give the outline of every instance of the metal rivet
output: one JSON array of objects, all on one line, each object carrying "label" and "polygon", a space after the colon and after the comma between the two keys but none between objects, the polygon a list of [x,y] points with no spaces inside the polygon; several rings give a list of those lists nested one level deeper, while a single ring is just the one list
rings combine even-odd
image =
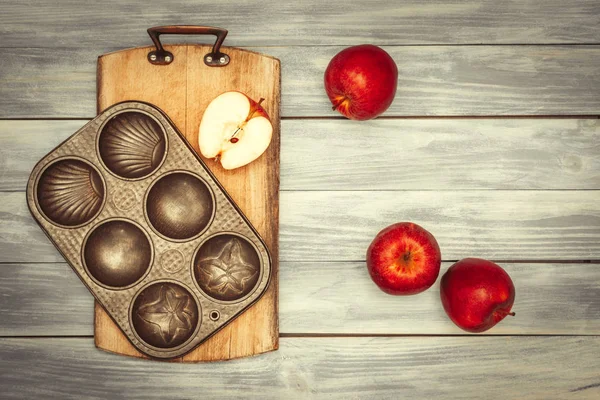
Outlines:
[{"label": "metal rivet", "polygon": [[216,321],[220,318],[220,314],[217,310],[213,310],[210,314],[209,316],[211,320]]},{"label": "metal rivet", "polygon": [[151,54],[150,57],[150,58],[152,61],[156,61],[157,58],[155,54]]},{"label": "metal rivet", "polygon": [[171,62],[171,57],[169,56],[165,56],[165,61],[167,62]]},{"label": "metal rivet", "polygon": [[220,61],[221,64],[224,64],[226,61],[225,57],[221,57],[219,61]]},{"label": "metal rivet", "polygon": [[212,57],[211,56],[207,56],[206,58],[206,62],[209,63],[213,62],[212,61]]}]

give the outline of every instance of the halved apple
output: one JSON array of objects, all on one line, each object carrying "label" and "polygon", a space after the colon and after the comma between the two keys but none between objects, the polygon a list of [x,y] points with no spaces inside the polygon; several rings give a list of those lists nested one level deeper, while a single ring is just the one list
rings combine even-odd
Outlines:
[{"label": "halved apple", "polygon": [[260,104],[264,99],[257,102],[240,92],[233,91],[223,93],[210,102],[204,113],[199,128],[199,146],[201,154],[205,157],[218,159],[225,170],[234,169],[245,165],[253,161],[263,154],[270,144],[273,128],[268,115]]}]

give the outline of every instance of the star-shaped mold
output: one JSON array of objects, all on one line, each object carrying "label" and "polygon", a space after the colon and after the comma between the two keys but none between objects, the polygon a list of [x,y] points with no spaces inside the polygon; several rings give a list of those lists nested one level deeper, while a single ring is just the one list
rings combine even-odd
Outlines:
[{"label": "star-shaped mold", "polygon": [[198,308],[192,296],[187,290],[180,286],[172,283],[162,282],[150,286],[142,291],[134,303],[134,326],[141,339],[153,346],[163,348],[170,348],[178,346],[188,340],[192,335],[198,322]]},{"label": "star-shaped mold", "polygon": [[196,257],[196,278],[202,290],[212,297],[220,300],[229,301],[239,300],[250,292],[258,282],[260,263],[255,250],[250,243],[243,239],[233,235],[221,235],[211,239],[202,246]]}]

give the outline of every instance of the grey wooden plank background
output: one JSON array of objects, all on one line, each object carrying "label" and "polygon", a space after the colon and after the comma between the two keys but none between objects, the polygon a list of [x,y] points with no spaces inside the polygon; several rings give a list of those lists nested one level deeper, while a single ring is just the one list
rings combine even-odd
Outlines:
[{"label": "grey wooden plank background", "polygon": [[128,359],[96,351],[92,346],[91,339],[0,339],[0,353],[5,361],[0,364],[0,381],[12,383],[3,387],[2,398],[10,399],[54,397],[64,399],[111,398],[125,397],[132,399],[197,398],[232,399],[242,395],[246,399],[330,398],[351,399],[397,399],[399,395],[409,398],[437,398],[444,399],[489,398],[548,399],[593,399],[600,395],[597,354],[600,350],[600,337],[513,337],[363,338],[349,337],[345,338],[282,338],[280,350],[256,357],[220,363],[187,365]]},{"label": "grey wooden plank background", "polygon": [[[0,398],[184,397],[244,398],[446,398],[595,399],[600,397],[600,208],[599,129],[600,91],[600,3],[595,0],[407,1],[371,0],[363,3],[343,0],[287,2],[208,1],[204,0],[83,2],[79,0],[2,1],[0,5],[0,175]],[[92,340],[92,298],[28,214],[23,189],[30,170],[39,158],[95,115],[95,57],[117,49],[151,44],[145,30],[150,26],[179,23],[222,26],[230,30],[226,44],[268,53],[282,59],[281,250],[280,302],[281,350],[254,358],[207,365],[178,365],[134,360],[95,351]],[[476,255],[500,261],[516,282],[516,315],[483,335],[466,335],[447,319],[438,300],[438,285],[416,297],[387,297],[370,282],[363,263],[366,246],[380,229],[398,220],[411,220],[425,226],[439,239],[445,261]],[[360,124],[344,120],[331,110],[323,89],[322,74],[330,58],[345,46],[368,42],[383,46],[398,63],[400,74],[397,98],[385,118]],[[399,118],[404,117],[474,116],[574,116],[578,118],[537,118],[533,119]],[[211,39],[176,37],[164,42],[208,43]]]},{"label": "grey wooden plank background", "polygon": [[[396,47],[384,47],[396,61],[400,73],[396,99],[384,116],[557,115],[598,115],[600,108],[600,76],[597,72],[600,61],[600,46],[400,46]],[[4,95],[0,99],[0,118],[94,118],[95,110],[96,57],[103,51],[91,49],[36,48],[14,49],[3,49],[3,56],[0,60],[0,82]],[[315,47],[287,47],[251,48],[280,58],[282,69],[282,96],[281,111],[283,117],[338,116],[331,108],[323,87],[323,73],[330,59],[344,47],[337,46]],[[149,40],[140,44],[150,45]]]},{"label": "grey wooden plank background", "polygon": [[[600,260],[600,210],[598,206],[598,192],[593,191],[347,191],[339,192],[282,192],[280,198],[280,261],[364,261],[367,247],[374,236],[391,222],[412,221],[427,228],[438,240],[444,260],[457,260],[468,256],[502,260]],[[23,192],[0,192],[0,262],[61,262],[62,257],[42,232],[29,213]]]},{"label": "grey wooden plank background", "polygon": [[399,2],[380,0],[357,2],[344,0],[283,2],[276,0],[262,0],[259,7],[255,2],[237,1],[179,0],[167,2],[155,0],[85,2],[69,0],[38,0],[34,2],[24,2],[20,0],[4,0],[0,5],[0,32],[4,33],[2,47],[92,47],[98,50],[103,46],[135,47],[147,39],[145,31],[148,27],[169,24],[205,24],[228,27],[230,41],[236,46],[259,45],[353,45],[366,42],[381,45],[424,44],[462,44],[587,43],[599,41],[600,7],[596,0],[534,0],[516,1],[512,0],[460,1],[444,0],[428,1],[410,0]]},{"label": "grey wooden plank background", "polygon": [[470,256],[501,260],[541,260],[598,259],[600,248],[600,210],[598,206],[598,191],[400,191],[320,192],[284,192],[281,196],[281,226],[280,237],[281,259],[288,261],[364,260],[366,250],[372,238],[392,221],[412,221],[425,227],[436,237],[441,247],[443,260],[455,260]]},{"label": "grey wooden plank background", "polygon": [[[286,191],[301,190],[450,190],[477,189],[600,189],[600,119],[428,119],[374,120],[367,125],[344,120],[282,120],[281,153],[281,189]],[[83,126],[87,121],[6,120],[0,123],[0,191],[23,191],[30,173],[36,162],[57,145]],[[331,135],[337,135],[332,146],[327,145]]]},{"label": "grey wooden plank background", "polygon": [[[280,332],[285,335],[359,334],[363,335],[416,334],[420,335],[465,334],[460,329],[450,323],[439,300],[439,281],[429,290],[416,296],[398,297],[386,295],[371,283],[363,262],[285,262],[280,265]],[[580,263],[528,263],[522,264],[502,263],[516,285],[517,295],[513,309],[517,315],[504,321],[491,331],[490,335],[600,335],[600,265]],[[73,336],[92,335],[92,297],[66,263],[30,264],[4,264],[0,270],[0,314],[2,318],[0,336]],[[452,263],[443,263],[442,275]]]}]

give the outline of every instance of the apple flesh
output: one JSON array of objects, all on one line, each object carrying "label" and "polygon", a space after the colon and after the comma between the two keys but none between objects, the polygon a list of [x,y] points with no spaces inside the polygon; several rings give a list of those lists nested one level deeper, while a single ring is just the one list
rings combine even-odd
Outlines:
[{"label": "apple flesh", "polygon": [[406,222],[394,224],[382,230],[373,240],[367,251],[367,267],[373,281],[382,291],[394,295],[410,295],[419,293],[431,287],[438,277],[441,263],[441,254],[439,246],[433,235],[417,224]]},{"label": "apple flesh", "polygon": [[260,104],[241,92],[232,91],[223,93],[210,102],[204,113],[199,128],[199,146],[201,154],[205,157],[219,160],[224,169],[230,170],[243,166],[255,160],[265,152],[270,143],[273,130],[269,116]]},{"label": "apple flesh", "polygon": [[366,120],[374,118],[386,111],[393,101],[396,93],[398,76],[398,69],[393,59],[381,48],[371,45],[360,45],[344,49],[331,60],[325,72],[324,81],[326,92],[335,110],[350,119],[357,120]]},{"label": "apple flesh", "polygon": [[508,315],[515,316],[511,310],[515,297],[515,288],[509,275],[499,266],[491,261],[475,258],[466,258],[452,265],[442,277],[440,291],[442,304],[447,314],[456,325],[466,331],[476,333],[486,331],[494,326]]}]

